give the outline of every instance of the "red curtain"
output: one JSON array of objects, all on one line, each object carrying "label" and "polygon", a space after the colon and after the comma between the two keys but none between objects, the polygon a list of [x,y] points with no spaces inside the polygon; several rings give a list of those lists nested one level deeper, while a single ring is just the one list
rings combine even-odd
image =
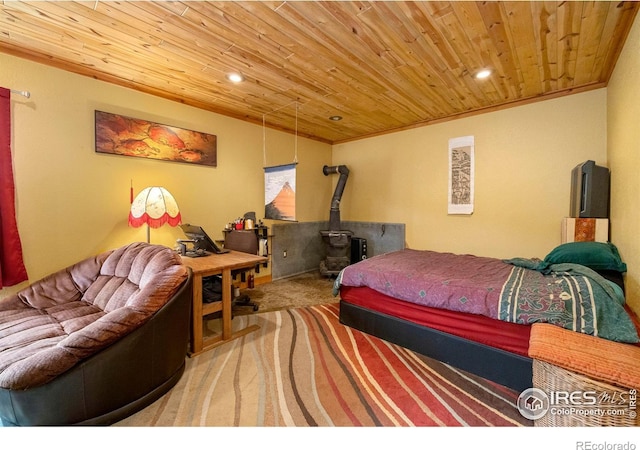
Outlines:
[{"label": "red curtain", "polygon": [[15,191],[12,164],[11,145],[11,127],[10,90],[0,87],[0,289],[4,286],[11,286],[29,279],[24,265],[21,242],[18,231],[15,213]]}]

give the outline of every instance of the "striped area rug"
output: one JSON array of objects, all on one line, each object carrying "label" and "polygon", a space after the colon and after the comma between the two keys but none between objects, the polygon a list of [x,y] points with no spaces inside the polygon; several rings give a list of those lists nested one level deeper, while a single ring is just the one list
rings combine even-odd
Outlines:
[{"label": "striped area rug", "polygon": [[421,426],[532,426],[531,422],[521,416],[515,406],[518,393],[340,324],[338,319],[339,307],[336,303],[234,317],[234,323],[240,326],[257,323],[260,329],[241,338],[187,360],[187,368],[181,380],[169,393],[142,411],[120,422],[115,426],[255,426],[259,427],[372,426],[406,427]]}]

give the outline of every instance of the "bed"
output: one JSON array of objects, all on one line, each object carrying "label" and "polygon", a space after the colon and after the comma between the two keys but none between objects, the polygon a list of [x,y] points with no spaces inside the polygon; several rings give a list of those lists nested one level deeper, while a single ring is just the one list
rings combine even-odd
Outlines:
[{"label": "bed", "polygon": [[346,325],[405,347],[516,390],[521,391],[532,386],[532,361],[528,354],[529,338],[532,324],[541,322],[619,342],[638,343],[638,333],[633,315],[625,305],[623,275],[627,268],[612,243],[576,242],[560,245],[542,260],[521,258],[501,259],[422,250],[406,249],[375,256],[344,268],[335,279],[334,294],[340,295],[340,321]]}]

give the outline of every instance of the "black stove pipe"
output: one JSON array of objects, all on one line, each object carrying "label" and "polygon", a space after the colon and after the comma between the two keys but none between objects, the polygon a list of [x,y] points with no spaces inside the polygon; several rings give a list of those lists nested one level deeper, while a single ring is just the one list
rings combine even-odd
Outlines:
[{"label": "black stove pipe", "polygon": [[324,165],[323,172],[325,176],[332,174],[341,174],[335,189],[331,203],[329,227],[330,231],[337,231],[341,230],[341,226],[340,211],[339,207],[341,198],[344,190],[349,173],[349,169],[345,165],[331,166]]}]

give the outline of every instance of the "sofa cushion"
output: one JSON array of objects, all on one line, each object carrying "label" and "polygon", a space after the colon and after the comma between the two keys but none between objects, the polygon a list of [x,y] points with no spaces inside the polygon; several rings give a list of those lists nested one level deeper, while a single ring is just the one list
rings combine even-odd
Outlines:
[{"label": "sofa cushion", "polygon": [[146,321],[167,302],[187,278],[187,270],[178,255],[169,248],[143,243],[135,243],[83,261],[42,279],[14,295],[0,300],[0,388],[23,389],[46,383],[84,359],[109,345],[137,328]]}]

